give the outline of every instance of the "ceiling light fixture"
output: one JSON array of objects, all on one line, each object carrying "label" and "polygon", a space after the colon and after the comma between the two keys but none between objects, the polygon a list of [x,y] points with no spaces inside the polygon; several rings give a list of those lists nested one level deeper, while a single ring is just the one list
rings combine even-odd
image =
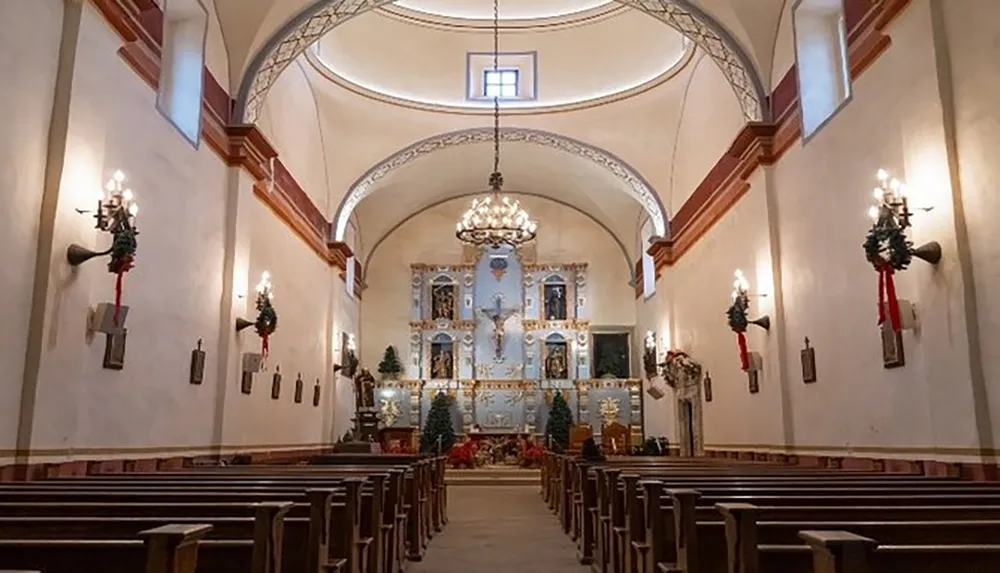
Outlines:
[{"label": "ceiling light fixture", "polygon": [[[515,247],[532,240],[536,237],[537,224],[520,205],[518,201],[502,194],[503,176],[500,170],[500,114],[499,93],[495,93],[493,98],[494,102],[494,167],[489,179],[491,193],[484,197],[474,199],[470,208],[463,214],[456,227],[456,237],[465,244],[476,246],[487,245],[495,248],[505,244]],[[493,73],[499,73],[499,0],[494,0],[493,11]]]}]

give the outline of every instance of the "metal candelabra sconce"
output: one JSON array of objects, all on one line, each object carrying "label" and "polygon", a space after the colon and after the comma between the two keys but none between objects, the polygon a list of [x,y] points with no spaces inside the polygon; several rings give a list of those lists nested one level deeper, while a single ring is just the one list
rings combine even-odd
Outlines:
[{"label": "metal candelabra sconce", "polygon": [[93,251],[75,243],[70,245],[67,251],[67,261],[72,266],[78,266],[89,260],[106,255],[128,257],[129,267],[133,263],[136,245],[135,236],[139,234],[135,224],[138,209],[132,189],[124,187],[125,175],[120,171],[116,171],[106,184],[107,195],[103,193],[98,197],[96,211],[76,208],[77,213],[82,214],[94,213],[93,217],[96,221],[95,229],[113,234],[113,244],[105,251]]},{"label": "metal candelabra sconce", "polygon": [[732,297],[733,301],[727,312],[728,325],[737,335],[742,369],[747,372],[750,368],[750,363],[745,334],[748,326],[752,324],[769,331],[770,327],[770,319],[769,315],[763,315],[753,320],[748,319],[750,300],[749,288],[751,286],[741,270],[737,269],[734,274],[735,278],[733,285]]},{"label": "metal candelabra sconce", "polygon": [[[906,184],[897,178],[892,176],[884,169],[879,169],[876,176],[879,184],[873,191],[875,203],[869,210],[869,215],[872,219],[875,227],[881,225],[898,228],[901,232],[912,226],[911,218],[915,215],[910,209],[910,200]],[[942,255],[941,245],[936,241],[930,241],[918,247],[908,247],[909,255],[934,265],[940,262]],[[926,212],[934,208],[928,206],[919,209]]]},{"label": "metal candelabra sconce", "polygon": [[112,245],[104,251],[93,251],[75,243],[70,245],[67,250],[67,261],[71,266],[76,267],[92,259],[111,255],[107,267],[109,272],[116,275],[113,321],[115,326],[121,326],[120,321],[123,276],[134,266],[137,247],[136,237],[139,233],[134,222],[138,209],[132,189],[125,187],[126,177],[120,169],[114,173],[105,185],[106,193],[101,193],[97,200],[96,210],[76,209],[79,214],[94,213],[97,230],[112,234]]},{"label": "metal candelabra sconce", "polygon": [[[888,319],[894,332],[901,329],[900,305],[896,295],[894,273],[906,270],[914,257],[936,266],[942,258],[941,244],[933,240],[916,248],[905,234],[906,229],[912,226],[911,219],[914,214],[910,209],[910,201],[906,184],[880,168],[876,176],[878,183],[873,192],[875,204],[870,207],[869,214],[873,222],[863,245],[866,258],[879,275],[878,314],[880,327]],[[933,207],[924,207],[922,211],[930,211]]]}]

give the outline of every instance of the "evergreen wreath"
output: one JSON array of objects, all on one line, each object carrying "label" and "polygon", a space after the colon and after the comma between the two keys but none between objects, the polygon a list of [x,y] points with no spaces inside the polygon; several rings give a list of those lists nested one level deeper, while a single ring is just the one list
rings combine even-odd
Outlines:
[{"label": "evergreen wreath", "polygon": [[880,211],[878,218],[869,230],[863,245],[866,258],[872,265],[879,275],[878,294],[878,325],[886,323],[886,313],[894,331],[898,332],[901,327],[900,311],[895,289],[894,272],[905,270],[912,261],[912,242],[906,237],[903,227],[898,224],[892,211],[884,207]]},{"label": "evergreen wreath", "polygon": [[691,358],[687,353],[679,350],[671,350],[667,352],[666,360],[662,363],[664,378],[670,387],[675,388],[680,383],[682,379],[695,380],[700,380],[702,373],[702,366]]},{"label": "evergreen wreath", "polygon": [[262,338],[262,354],[266,356],[268,351],[268,338],[276,331],[278,318],[275,310],[267,293],[265,292],[258,294],[256,301],[256,308],[259,312],[254,325],[255,332]]},{"label": "evergreen wreath", "polygon": [[749,368],[749,358],[745,334],[749,324],[747,313],[749,306],[749,296],[745,291],[741,290],[737,292],[733,302],[726,312],[729,326],[737,335],[738,345],[742,370],[746,372]]},{"label": "evergreen wreath", "polygon": [[901,271],[906,269],[912,261],[912,243],[906,236],[903,230],[894,220],[891,216],[883,216],[870,227],[863,246],[865,251],[866,258],[878,271],[887,264],[895,271]]},{"label": "evergreen wreath", "polygon": [[116,326],[119,322],[123,284],[123,275],[134,267],[137,245],[136,237],[138,232],[127,220],[127,215],[118,221],[112,231],[113,235],[113,240],[110,250],[110,259],[108,263],[108,271],[116,275],[115,294],[115,306],[113,319]]},{"label": "evergreen wreath", "polygon": [[748,294],[744,292],[740,292],[726,312],[729,327],[736,333],[746,332],[749,324],[747,313],[749,306],[749,298]]}]

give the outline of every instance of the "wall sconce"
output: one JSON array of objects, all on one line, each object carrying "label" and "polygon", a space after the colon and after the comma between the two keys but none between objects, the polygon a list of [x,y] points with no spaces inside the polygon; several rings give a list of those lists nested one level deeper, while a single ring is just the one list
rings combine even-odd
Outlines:
[{"label": "wall sconce", "polygon": [[[106,184],[107,194],[101,193],[97,200],[97,208],[93,213],[96,220],[95,229],[112,234],[112,245],[105,251],[93,251],[75,243],[70,245],[67,250],[67,261],[71,266],[76,267],[93,258],[110,255],[111,259],[108,264],[108,271],[116,276],[114,317],[114,324],[118,326],[120,317],[123,276],[134,266],[137,244],[136,237],[139,233],[135,225],[135,219],[138,209],[132,190],[124,185],[126,177],[121,170],[115,172]],[[80,214],[92,213],[88,210],[75,209]]]},{"label": "wall sconce", "polygon": [[[878,186],[874,188],[873,193],[875,204],[871,206],[868,213],[873,222],[873,229],[881,225],[886,226],[893,226],[901,232],[912,226],[911,218],[914,214],[910,209],[910,200],[907,185],[896,177],[892,177],[885,169],[879,169],[877,173]],[[907,250],[911,256],[921,259],[933,265],[940,261],[942,254],[940,243],[933,241],[915,248],[908,246]],[[929,206],[919,209],[926,212],[934,208]]]},{"label": "wall sconce", "polygon": [[256,288],[256,296],[255,307],[258,313],[255,321],[251,321],[241,318],[236,318],[236,332],[239,332],[251,326],[255,327],[255,331],[262,340],[262,355],[266,358],[269,348],[269,337],[275,332],[277,325],[277,315],[272,303],[273,297],[273,287],[270,280],[270,274],[265,270]]},{"label": "wall sconce", "polygon": [[[897,271],[906,270],[914,257],[935,265],[942,259],[941,245],[935,240],[915,248],[904,231],[911,226],[911,212],[906,184],[880,168],[876,176],[879,185],[873,190],[875,204],[870,207],[869,214],[873,221],[863,245],[866,258],[879,274],[879,325],[885,324],[887,311],[894,331],[899,331],[901,327],[899,304],[896,294],[893,275]],[[928,207],[921,210],[928,211],[932,209]]]},{"label": "wall sconce", "polygon": [[749,289],[750,285],[741,270],[737,269],[734,274],[734,279],[732,297],[733,301],[726,313],[729,326],[737,335],[742,370],[747,371],[750,366],[749,357],[746,343],[745,332],[750,324],[756,325],[768,331],[770,327],[770,319],[767,314],[753,320],[749,320],[748,315],[750,299]]}]

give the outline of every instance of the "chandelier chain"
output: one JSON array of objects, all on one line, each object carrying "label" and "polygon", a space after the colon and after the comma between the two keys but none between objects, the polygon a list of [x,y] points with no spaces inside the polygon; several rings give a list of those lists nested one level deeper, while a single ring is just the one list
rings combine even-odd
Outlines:
[{"label": "chandelier chain", "polygon": [[[498,90],[494,95],[493,101],[494,107],[494,166],[493,170],[494,174],[500,174],[500,107],[499,98],[500,94]],[[499,0],[494,0],[493,7],[493,70],[495,79],[499,77]],[[495,191],[499,192],[499,188],[494,185]],[[492,176],[491,180],[500,179]]]}]

